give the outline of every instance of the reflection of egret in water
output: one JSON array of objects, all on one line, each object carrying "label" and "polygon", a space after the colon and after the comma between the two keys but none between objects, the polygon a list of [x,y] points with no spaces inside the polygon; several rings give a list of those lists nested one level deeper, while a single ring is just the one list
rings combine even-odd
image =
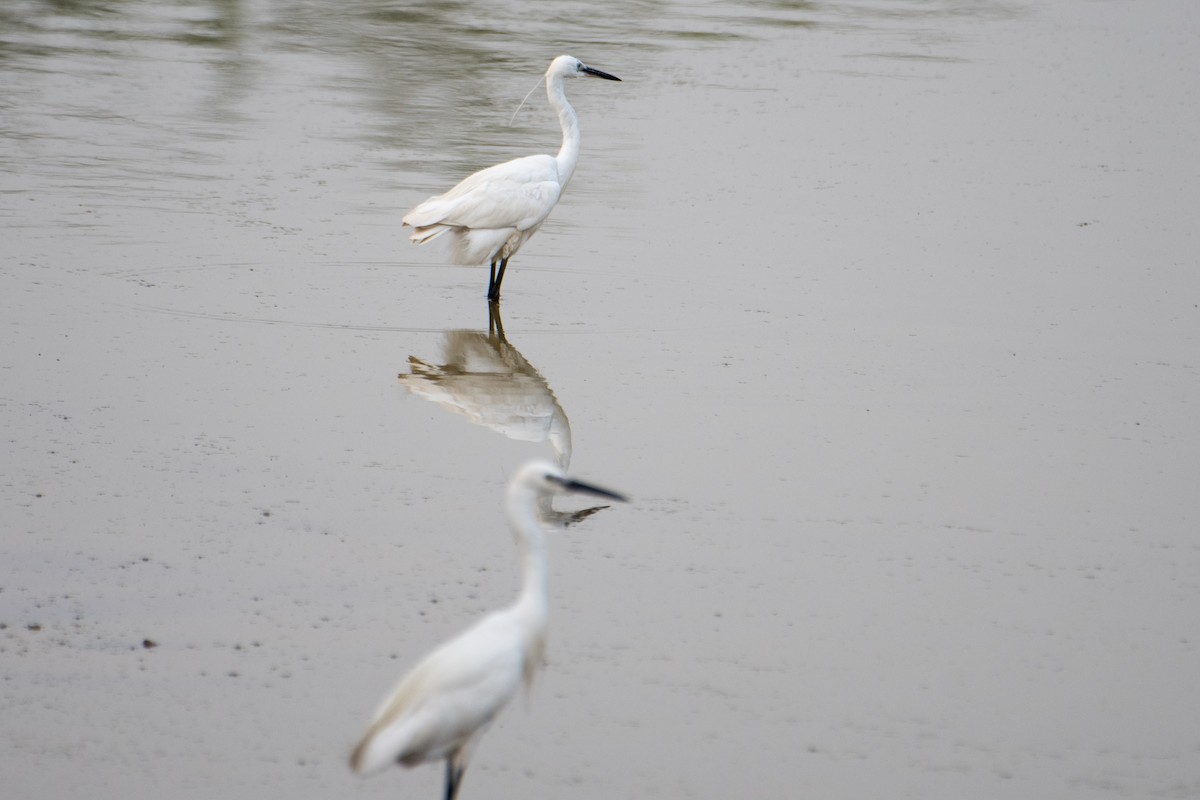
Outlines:
[{"label": "reflection of egret in water", "polygon": [[412,394],[434,402],[478,424],[496,431],[514,440],[532,442],[549,441],[555,452],[557,463],[565,469],[571,460],[571,431],[567,416],[544,378],[506,339],[498,309],[489,306],[489,331],[453,330],[445,333],[443,364],[432,364],[415,356],[408,357],[411,374],[399,374],[399,381]]},{"label": "reflection of egret in water", "polygon": [[[571,428],[567,416],[544,378],[506,338],[498,304],[489,304],[489,331],[453,330],[445,333],[443,364],[433,364],[414,356],[409,356],[410,373],[401,373],[397,379],[411,394],[431,401],[478,424],[518,441],[535,442],[548,441],[555,452],[556,462],[564,469],[569,468],[572,452]],[[550,507],[551,497],[545,497],[539,509],[546,521],[566,526],[578,521],[606,506],[571,512],[559,512]]]}]

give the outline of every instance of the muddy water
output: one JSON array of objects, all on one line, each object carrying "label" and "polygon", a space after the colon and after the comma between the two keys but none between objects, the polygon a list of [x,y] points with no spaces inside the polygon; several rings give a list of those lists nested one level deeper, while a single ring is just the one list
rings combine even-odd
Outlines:
[{"label": "muddy water", "polygon": [[[0,412],[5,460],[0,488],[0,774],[10,797],[437,797],[442,773],[433,766],[359,781],[344,760],[378,698],[414,658],[514,592],[517,566],[498,511],[505,474],[534,454],[569,461],[574,472],[634,495],[632,506],[602,510],[554,538],[550,662],[530,703],[515,703],[482,743],[464,785],[464,797],[1183,797],[1200,795],[1200,673],[1195,610],[1200,602],[1197,243],[1199,18],[1188,2],[944,3],[474,4],[354,2],[17,3],[0,9]],[[449,266],[406,243],[398,218],[415,203],[485,164],[558,146],[541,94],[506,124],[549,58],[567,51],[625,80],[570,84],[585,136],[579,168],[561,206],[509,268],[501,319],[489,319],[481,269]],[[447,367],[461,380],[421,380]]]}]

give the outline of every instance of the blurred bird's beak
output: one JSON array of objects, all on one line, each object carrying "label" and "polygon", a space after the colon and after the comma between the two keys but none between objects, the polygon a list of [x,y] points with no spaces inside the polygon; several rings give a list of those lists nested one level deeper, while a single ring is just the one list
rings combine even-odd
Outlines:
[{"label": "blurred bird's beak", "polygon": [[575,493],[587,494],[610,499],[622,502],[628,502],[627,498],[620,494],[597,486],[573,479],[568,479],[557,481],[568,491]]},{"label": "blurred bird's beak", "polygon": [[586,65],[583,65],[582,69],[584,73],[601,78],[614,81],[621,81],[621,79],[613,75],[591,67]]}]

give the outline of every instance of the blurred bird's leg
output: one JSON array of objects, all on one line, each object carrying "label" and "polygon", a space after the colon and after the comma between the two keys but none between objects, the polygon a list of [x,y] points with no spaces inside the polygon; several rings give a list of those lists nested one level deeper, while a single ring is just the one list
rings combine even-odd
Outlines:
[{"label": "blurred bird's leg", "polygon": [[465,770],[465,766],[458,766],[456,756],[452,756],[446,760],[446,775],[445,800],[455,800]]}]

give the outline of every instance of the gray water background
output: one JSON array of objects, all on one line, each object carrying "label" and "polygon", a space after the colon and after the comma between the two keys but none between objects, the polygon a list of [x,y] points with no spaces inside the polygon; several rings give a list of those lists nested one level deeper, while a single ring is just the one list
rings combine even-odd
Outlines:
[{"label": "gray water background", "polygon": [[[9,2],[0,9],[0,774],[10,798],[437,797],[442,771],[431,766],[360,781],[344,762],[378,700],[412,660],[515,592],[518,569],[498,508],[506,475],[529,456],[566,457],[575,473],[633,495],[553,538],[550,660],[529,702],[515,702],[482,742],[462,790],[467,797],[686,798],[1200,798],[1200,378],[1200,247],[1200,6],[1181,0],[762,2],[469,3],[285,0]],[[409,245],[399,219],[409,207],[483,165],[557,147],[558,134],[540,91],[507,123],[552,56],[565,51],[625,79],[569,84],[584,136],[580,165],[561,205],[511,265],[502,306],[506,341],[486,337],[485,273]],[[450,364],[466,328],[503,390],[432,399],[414,390],[413,363]]]}]

